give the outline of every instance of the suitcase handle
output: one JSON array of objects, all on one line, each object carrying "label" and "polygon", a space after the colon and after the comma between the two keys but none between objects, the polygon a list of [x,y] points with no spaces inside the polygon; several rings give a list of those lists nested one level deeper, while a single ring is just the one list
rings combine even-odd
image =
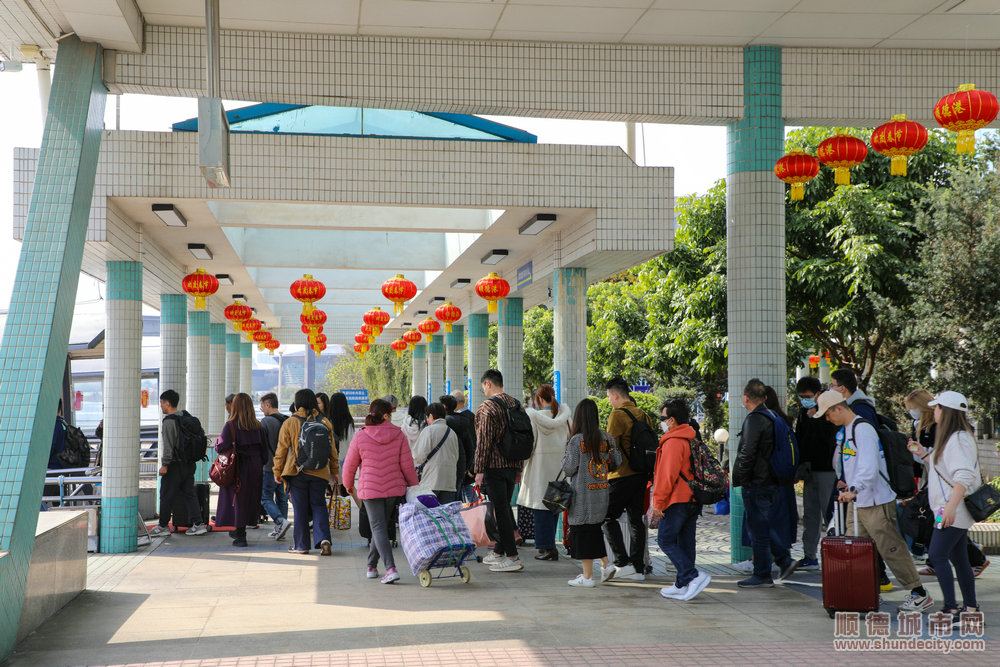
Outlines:
[{"label": "suitcase handle", "polygon": [[[837,507],[834,517],[834,525],[835,533],[840,536],[846,536],[846,507],[844,507],[847,503],[838,502],[835,503]],[[858,513],[856,500],[849,503],[853,508],[853,536],[858,538]]]}]

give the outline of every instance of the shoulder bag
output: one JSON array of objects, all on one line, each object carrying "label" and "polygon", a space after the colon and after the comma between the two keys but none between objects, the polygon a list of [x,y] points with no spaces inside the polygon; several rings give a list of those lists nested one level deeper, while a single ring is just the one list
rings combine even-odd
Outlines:
[{"label": "shoulder bag", "polygon": [[[965,507],[976,522],[983,522],[1000,509],[1000,491],[987,482],[982,482],[977,490],[967,495],[964,499]],[[938,478],[943,481],[954,491],[953,485],[935,467]],[[977,458],[974,468],[978,468],[979,463]]]},{"label": "shoulder bag", "polygon": [[452,431],[449,427],[446,427],[446,431],[443,438],[441,440],[431,451],[423,463],[416,467],[417,476],[419,482],[422,478],[422,475],[424,468],[438,451],[442,448]]},{"label": "shoulder bag", "polygon": [[221,488],[227,488],[233,486],[237,481],[237,474],[238,460],[236,442],[236,429],[234,425],[233,430],[233,447],[231,451],[218,454],[216,458],[211,465],[209,473],[210,478],[215,484]]},{"label": "shoulder bag", "polygon": [[574,491],[571,485],[561,470],[555,481],[549,482],[542,501],[546,508],[554,514],[567,511],[571,505]]}]

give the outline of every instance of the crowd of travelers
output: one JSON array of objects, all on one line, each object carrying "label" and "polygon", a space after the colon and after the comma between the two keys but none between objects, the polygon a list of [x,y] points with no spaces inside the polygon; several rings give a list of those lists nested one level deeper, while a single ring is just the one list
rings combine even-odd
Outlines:
[{"label": "crowd of travelers", "polygon": [[[481,560],[494,572],[521,571],[519,524],[532,525],[536,561],[558,561],[556,539],[558,515],[545,498],[550,484],[564,475],[573,496],[563,518],[570,556],[582,562],[582,571],[568,585],[589,589],[612,579],[642,581],[650,571],[646,531],[657,530],[657,544],[675,567],[675,583],[660,590],[661,596],[686,602],[698,596],[712,580],[696,566],[696,528],[706,501],[697,483],[706,455],[698,424],[685,400],[671,399],[660,405],[659,424],[634,402],[623,378],[610,379],[605,388],[612,412],[602,425],[596,401],[586,397],[572,410],[559,402],[551,385],[538,388],[525,407],[535,442],[528,459],[509,458],[501,444],[520,401],[505,393],[502,373],[491,368],[480,378],[485,400],[472,414],[461,390],[430,403],[415,395],[402,411],[393,395],[371,401],[362,427],[356,430],[344,395],[297,391],[289,415],[281,414],[275,394],[262,396],[258,421],[250,395],[242,393],[227,397],[228,418],[214,448],[220,459],[233,454],[240,460],[233,483],[220,491],[215,524],[232,527],[233,547],[247,547],[246,529],[260,524],[261,507],[275,526],[269,537],[280,541],[292,529],[291,553],[332,555],[327,494],[350,495],[360,508],[371,534],[366,576],[390,583],[400,580],[393,554],[398,506],[409,494],[432,494],[442,504],[488,497],[492,502],[497,532],[494,548]],[[877,554],[881,592],[892,590],[886,567],[907,592],[898,610],[924,613],[934,603],[920,576],[936,575],[943,598],[943,612],[954,615],[979,610],[974,579],[990,563],[967,535],[974,521],[962,500],[983,484],[965,397],[950,390],[935,397],[923,389],[912,392],[904,401],[913,423],[908,440],[915,484],[924,490],[936,523],[929,536],[905,534],[898,519],[908,499],[899,497],[888,471],[881,430],[898,426],[875,411],[874,401],[859,389],[854,372],[840,368],[825,389],[816,377],[803,377],[796,385],[799,408],[793,421],[782,408],[774,389],[753,378],[740,396],[746,412],[733,462],[731,484],[742,496],[744,540],[754,557],[738,566],[750,575],[737,583],[740,588],[767,588],[799,571],[819,570],[821,537],[829,533],[835,506],[848,507],[845,532],[873,539]],[[180,497],[192,517],[203,515],[194,491],[195,462],[184,456],[187,412],[177,410],[179,395],[169,389],[159,397],[163,414],[160,523],[151,533],[167,532],[170,513]],[[797,537],[796,482],[802,482],[802,558],[794,561],[790,550]],[[793,469],[781,463],[782,448],[789,442],[798,443]],[[203,535],[209,527],[196,520],[186,534]],[[963,598],[959,605],[955,590],[956,577]]]}]

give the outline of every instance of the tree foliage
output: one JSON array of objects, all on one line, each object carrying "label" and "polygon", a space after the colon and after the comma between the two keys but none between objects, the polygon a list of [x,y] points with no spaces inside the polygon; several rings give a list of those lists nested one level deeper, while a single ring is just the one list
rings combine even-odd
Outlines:
[{"label": "tree foliage", "polygon": [[347,351],[338,362],[328,371],[321,390],[331,393],[346,388],[366,388],[371,399],[393,393],[403,405],[408,401],[411,393],[411,354],[404,354],[401,358],[386,345],[373,345],[362,360],[354,351]]}]

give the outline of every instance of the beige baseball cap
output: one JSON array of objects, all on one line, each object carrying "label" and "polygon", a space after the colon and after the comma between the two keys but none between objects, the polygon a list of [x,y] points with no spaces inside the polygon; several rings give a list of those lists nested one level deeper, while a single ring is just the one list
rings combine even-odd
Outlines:
[{"label": "beige baseball cap", "polygon": [[822,393],[817,400],[817,411],[813,418],[822,418],[828,409],[833,406],[846,402],[844,398],[838,391],[830,389]]}]

